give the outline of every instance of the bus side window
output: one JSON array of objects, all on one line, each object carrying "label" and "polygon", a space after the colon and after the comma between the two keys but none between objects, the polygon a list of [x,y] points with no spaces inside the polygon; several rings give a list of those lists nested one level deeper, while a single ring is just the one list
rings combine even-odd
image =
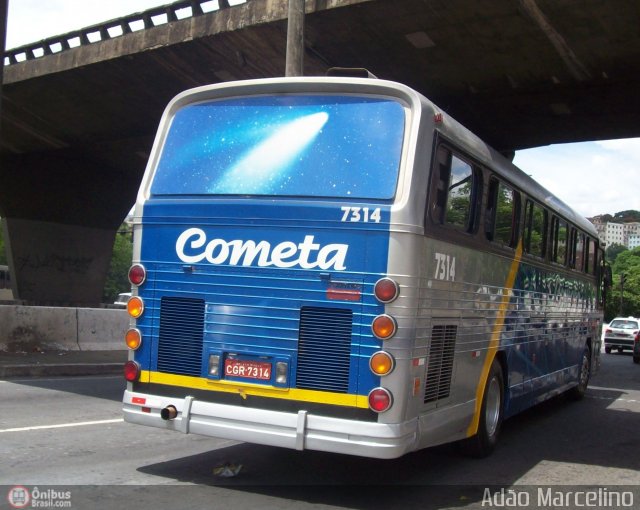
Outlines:
[{"label": "bus side window", "polygon": [[585,249],[585,235],[575,229],[574,232],[575,235],[573,245],[573,262],[572,267],[579,271],[584,271]]},{"label": "bus side window", "polygon": [[589,237],[586,244],[586,251],[585,258],[586,262],[585,271],[586,273],[596,275],[596,262],[597,256],[595,241]]},{"label": "bus side window", "polygon": [[544,257],[545,253],[546,243],[547,217],[546,210],[534,202],[527,200],[525,214],[525,244],[524,248],[525,252],[538,257]]},{"label": "bus side window", "polygon": [[493,178],[490,181],[487,209],[485,217],[485,234],[488,240],[512,247],[515,246],[517,241],[517,230],[519,214],[519,195],[510,187],[497,179]]},{"label": "bus side window", "polygon": [[440,224],[444,222],[444,214],[447,202],[449,180],[451,161],[451,152],[446,148],[440,145],[437,150],[435,166],[434,170],[435,178],[434,186],[435,190],[435,197],[433,202],[432,219]]},{"label": "bus side window", "polygon": [[475,219],[477,208],[476,204],[481,191],[481,173],[470,164],[454,154],[446,146],[438,146],[436,156],[433,185],[434,189],[431,218],[437,223],[449,226],[465,232],[474,232],[476,223]]},{"label": "bus side window", "polygon": [[459,229],[467,231],[471,229],[471,221],[473,209],[473,169],[469,164],[453,155],[451,162],[451,170],[448,188],[448,194],[445,218],[445,223]]},{"label": "bus side window", "polygon": [[567,234],[568,228],[566,222],[554,216],[552,222],[552,246],[551,261],[560,264],[565,265],[567,261],[567,247],[568,243]]}]

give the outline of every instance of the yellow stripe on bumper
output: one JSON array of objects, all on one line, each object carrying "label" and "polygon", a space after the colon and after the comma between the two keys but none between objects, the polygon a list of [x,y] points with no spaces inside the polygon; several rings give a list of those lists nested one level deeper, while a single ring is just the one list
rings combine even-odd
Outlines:
[{"label": "yellow stripe on bumper", "polygon": [[319,403],[349,407],[368,408],[368,397],[363,395],[345,394],[310,390],[279,388],[271,386],[263,386],[247,383],[232,382],[208,379],[199,377],[169,374],[149,371],[142,371],[140,381],[150,383],[195,389],[237,394],[244,398],[248,396],[253,396]]}]

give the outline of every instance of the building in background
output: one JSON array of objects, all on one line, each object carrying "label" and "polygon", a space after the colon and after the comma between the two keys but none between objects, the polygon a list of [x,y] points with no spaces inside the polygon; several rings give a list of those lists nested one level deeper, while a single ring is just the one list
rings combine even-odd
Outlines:
[{"label": "building in background", "polygon": [[606,221],[611,215],[595,216],[589,219],[596,228],[601,242],[607,247],[616,244],[622,245],[630,249],[640,246],[640,222]]}]

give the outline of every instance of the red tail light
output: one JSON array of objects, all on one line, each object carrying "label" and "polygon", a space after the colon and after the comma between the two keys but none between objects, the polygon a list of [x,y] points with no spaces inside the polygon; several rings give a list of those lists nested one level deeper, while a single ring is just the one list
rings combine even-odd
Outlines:
[{"label": "red tail light", "polygon": [[138,380],[140,376],[140,366],[134,361],[127,361],[124,366],[124,375],[126,380],[130,382],[134,382]]},{"label": "red tail light", "polygon": [[391,393],[385,388],[378,387],[374,389],[369,393],[368,400],[369,405],[370,409],[377,413],[381,413],[386,411],[392,406],[393,400]]},{"label": "red tail light", "polygon": [[139,264],[133,264],[129,270],[128,275],[129,280],[132,285],[139,286],[143,284],[146,279],[146,272],[145,267]]},{"label": "red tail light", "polygon": [[389,303],[393,301],[398,297],[399,293],[399,287],[397,283],[393,280],[389,278],[382,278],[376,282],[374,288],[374,292],[375,296],[380,302],[385,303]]}]

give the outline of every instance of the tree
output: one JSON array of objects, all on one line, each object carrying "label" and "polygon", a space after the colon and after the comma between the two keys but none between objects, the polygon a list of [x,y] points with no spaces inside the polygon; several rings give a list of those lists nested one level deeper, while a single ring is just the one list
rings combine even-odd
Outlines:
[{"label": "tree", "polygon": [[126,292],[131,289],[131,285],[128,279],[128,271],[132,262],[132,252],[131,231],[130,227],[123,225],[115,238],[110,266],[107,276],[103,293],[103,302],[108,303],[113,303],[119,293]]},{"label": "tree", "polygon": [[[636,316],[640,315],[640,247],[630,250],[624,250],[617,256],[612,266],[613,278],[611,291],[608,296],[605,311],[605,315],[608,320],[616,316]],[[624,280],[624,286],[620,285],[622,277]],[[622,309],[621,306],[621,296],[622,298]]]},{"label": "tree", "polygon": [[607,262],[612,265],[614,264],[619,254],[627,250],[626,246],[619,244],[613,243],[606,248],[605,254]]}]

